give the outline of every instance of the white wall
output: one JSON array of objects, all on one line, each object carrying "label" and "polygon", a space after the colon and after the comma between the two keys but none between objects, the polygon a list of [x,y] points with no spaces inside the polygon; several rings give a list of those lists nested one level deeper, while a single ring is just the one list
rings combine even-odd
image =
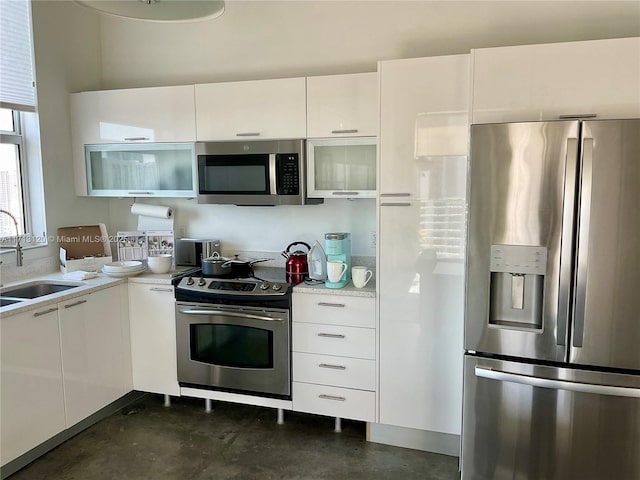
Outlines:
[{"label": "white wall", "polygon": [[[108,221],[109,202],[102,199],[87,199],[75,197],[74,191],[69,116],[69,91],[99,88],[101,82],[100,31],[99,19],[94,15],[67,2],[35,1],[32,5],[35,65],[45,201],[48,235],[57,236],[57,227]],[[41,258],[58,254],[58,245],[53,241],[45,248],[36,248],[25,252],[25,260]]]}]

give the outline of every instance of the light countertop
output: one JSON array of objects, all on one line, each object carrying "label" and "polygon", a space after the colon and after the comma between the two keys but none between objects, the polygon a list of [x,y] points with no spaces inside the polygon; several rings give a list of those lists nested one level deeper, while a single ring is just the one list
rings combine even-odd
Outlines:
[{"label": "light countertop", "polygon": [[317,294],[343,296],[369,297],[376,298],[376,286],[373,278],[364,288],[358,288],[354,287],[352,282],[349,282],[345,287],[337,289],[333,288],[328,288],[321,284],[315,285],[302,283],[297,285],[293,289],[293,293],[310,294]]}]

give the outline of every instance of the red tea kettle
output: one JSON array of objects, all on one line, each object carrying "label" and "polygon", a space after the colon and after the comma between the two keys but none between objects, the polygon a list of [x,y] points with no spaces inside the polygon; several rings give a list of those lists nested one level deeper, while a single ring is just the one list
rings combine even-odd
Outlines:
[{"label": "red tea kettle", "polygon": [[[296,285],[304,281],[304,279],[308,277],[308,265],[307,256],[308,252],[311,248],[306,242],[295,242],[290,244],[282,254],[287,260],[286,265],[286,279],[288,284]],[[298,250],[291,252],[291,248],[296,245],[302,245],[307,248],[307,252],[305,252]]]}]

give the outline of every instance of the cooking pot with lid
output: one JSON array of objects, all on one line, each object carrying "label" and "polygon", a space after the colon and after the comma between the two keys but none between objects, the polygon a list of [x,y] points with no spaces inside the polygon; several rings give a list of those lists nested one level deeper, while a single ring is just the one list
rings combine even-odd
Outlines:
[{"label": "cooking pot with lid", "polygon": [[[308,277],[308,264],[307,255],[311,248],[306,242],[293,242],[281,254],[287,259],[286,266],[286,278],[288,284],[295,285],[301,283]],[[292,247],[297,245],[302,245],[306,247],[307,251],[298,250],[291,252]]]}]

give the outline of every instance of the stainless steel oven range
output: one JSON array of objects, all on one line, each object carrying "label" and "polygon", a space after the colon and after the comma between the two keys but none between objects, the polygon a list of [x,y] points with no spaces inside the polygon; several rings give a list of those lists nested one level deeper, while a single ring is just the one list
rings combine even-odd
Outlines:
[{"label": "stainless steel oven range", "polygon": [[291,288],[285,281],[285,272],[283,268],[262,267],[256,268],[249,278],[208,278],[197,274],[182,278],[175,288],[178,380],[182,387],[200,388],[291,400]]}]

